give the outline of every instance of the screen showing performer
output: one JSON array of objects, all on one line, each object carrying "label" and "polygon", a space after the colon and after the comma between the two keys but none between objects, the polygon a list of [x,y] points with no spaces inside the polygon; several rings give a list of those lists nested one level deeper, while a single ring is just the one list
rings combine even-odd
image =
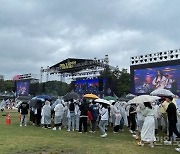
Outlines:
[{"label": "screen showing performer", "polygon": [[167,66],[151,68],[139,69],[134,70],[134,77],[135,93],[143,94],[147,93],[146,94],[151,92],[156,89],[167,89],[171,91],[176,94],[178,94],[180,91],[180,65],[177,65],[173,66]]},{"label": "screen showing performer", "polygon": [[17,81],[16,88],[17,97],[18,96],[27,96],[29,93],[29,85],[30,85],[29,81]]}]

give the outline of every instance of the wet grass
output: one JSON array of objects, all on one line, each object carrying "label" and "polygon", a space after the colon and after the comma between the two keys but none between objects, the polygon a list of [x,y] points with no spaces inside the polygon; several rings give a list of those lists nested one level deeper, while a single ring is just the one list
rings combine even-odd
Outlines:
[{"label": "wet grass", "polygon": [[43,129],[40,127],[36,127],[29,124],[27,127],[19,127],[19,114],[16,112],[11,113],[11,120],[12,124],[8,125],[4,124],[5,122],[5,117],[6,111],[5,112],[1,112],[0,117],[0,153],[5,154],[11,154],[9,153],[18,154],[61,154],[119,154],[117,153],[126,154],[144,154],[142,153],[149,154],[167,154],[171,153],[172,154],[177,152],[173,149],[177,146],[155,146],[155,148],[151,148],[146,146],[142,147],[137,146],[137,141],[135,141],[129,133],[127,129],[123,132],[117,134],[113,134],[111,129],[106,133],[108,134],[107,138],[100,138],[100,134],[99,130],[93,134],[89,133],[85,134],[84,133],[80,134],[76,132],[68,132],[64,129],[60,131],[54,131],[50,129]]}]

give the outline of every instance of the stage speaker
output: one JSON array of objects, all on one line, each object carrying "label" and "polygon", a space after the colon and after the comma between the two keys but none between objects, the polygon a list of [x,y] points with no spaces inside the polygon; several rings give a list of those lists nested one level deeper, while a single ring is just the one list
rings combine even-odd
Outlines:
[{"label": "stage speaker", "polygon": [[98,80],[99,84],[98,90],[101,91],[103,91],[103,78],[99,78]]}]

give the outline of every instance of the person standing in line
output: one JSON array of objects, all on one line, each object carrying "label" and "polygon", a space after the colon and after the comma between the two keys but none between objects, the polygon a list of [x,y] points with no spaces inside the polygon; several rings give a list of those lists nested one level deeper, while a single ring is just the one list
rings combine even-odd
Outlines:
[{"label": "person standing in line", "polygon": [[144,102],[145,109],[142,111],[142,115],[145,116],[144,122],[141,132],[141,140],[138,144],[138,145],[143,146],[144,146],[145,141],[146,143],[150,143],[149,146],[153,148],[154,146],[154,142],[156,141],[155,134],[155,123],[154,114],[154,110],[153,110],[150,102]]},{"label": "person standing in line", "polygon": [[81,113],[79,108],[80,104],[81,103],[77,100],[75,103],[75,128],[77,132],[79,129],[79,125],[80,115]]},{"label": "person standing in line", "polygon": [[20,124],[21,128],[24,122],[24,126],[27,126],[27,117],[29,108],[29,104],[27,102],[23,101],[20,105],[19,107],[19,111],[21,115],[21,116]]},{"label": "person standing in line", "polygon": [[109,114],[108,111],[108,106],[106,104],[102,104],[102,106],[100,106],[99,111],[100,115],[100,119],[99,126],[101,133],[101,137],[103,138],[107,136],[107,134],[105,130],[105,127],[108,123]]},{"label": "person standing in line", "polygon": [[67,131],[72,131],[70,130],[74,131],[74,127],[75,115],[75,106],[74,101],[72,98],[69,105],[68,113],[69,111],[68,116],[68,127]]},{"label": "person standing in line", "polygon": [[158,120],[160,117],[160,109],[158,105],[157,106],[157,102],[153,102],[152,105],[153,111],[154,109],[155,117],[154,115],[155,121],[155,134],[158,134],[158,128],[159,124],[158,123],[159,120]]},{"label": "person standing in line", "polygon": [[122,116],[121,120],[120,121],[120,125],[119,130],[121,131],[125,131],[123,129],[124,125],[127,125],[127,119],[126,115],[125,106],[126,103],[125,102],[121,102],[120,105],[120,113]]},{"label": "person standing in line", "polygon": [[45,129],[50,128],[51,122],[51,109],[50,102],[49,101],[45,101],[45,104],[42,108],[42,114],[41,112],[42,118],[42,124],[44,124],[44,127]]},{"label": "person standing in line", "polygon": [[169,104],[166,111],[167,113],[168,118],[169,130],[169,139],[168,141],[172,142],[173,140],[173,133],[178,137],[176,138],[180,138],[180,134],[177,129],[176,125],[177,121],[177,110],[175,104],[172,102],[173,98],[172,96],[168,96],[167,98],[166,96],[166,100]]},{"label": "person standing in line", "polygon": [[133,136],[136,140],[140,138],[141,131],[143,126],[144,120],[145,118],[142,114],[144,107],[144,105],[143,104],[139,104],[136,109],[137,117],[137,124],[138,130],[135,136],[135,133]]},{"label": "person standing in line", "polygon": [[119,102],[116,102],[113,107],[115,120],[114,121],[114,131],[112,132],[117,133],[119,132],[120,125],[120,122],[122,117],[120,113],[120,107],[118,106],[120,106]]},{"label": "person standing in line", "polygon": [[53,130],[61,130],[62,121],[64,112],[64,106],[62,104],[61,100],[58,99],[56,100],[57,104],[54,109],[55,113],[54,121],[55,127],[54,126]]},{"label": "person standing in line", "polygon": [[93,119],[91,121],[92,126],[92,130],[89,132],[95,133],[97,120],[99,112],[99,108],[95,101],[93,99],[92,104],[89,109],[91,113]]},{"label": "person standing in line", "polygon": [[131,125],[130,132],[132,134],[136,134],[135,129],[136,131],[136,104],[131,104],[130,106],[129,113]]},{"label": "person standing in line", "polygon": [[83,126],[84,132],[87,133],[87,123],[88,117],[87,113],[88,115],[89,105],[86,99],[84,99],[80,106],[80,108],[79,108],[81,112],[80,116],[79,129],[79,133],[82,133],[82,124]]}]

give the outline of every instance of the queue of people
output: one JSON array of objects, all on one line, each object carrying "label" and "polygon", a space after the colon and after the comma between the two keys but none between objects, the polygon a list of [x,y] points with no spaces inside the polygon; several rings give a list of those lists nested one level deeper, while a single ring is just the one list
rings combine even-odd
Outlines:
[{"label": "queue of people", "polygon": [[[138,145],[143,146],[148,142],[150,147],[154,147],[154,144],[156,140],[156,135],[160,129],[166,132],[169,137],[169,140],[164,142],[173,142],[176,138],[180,138],[180,128],[177,128],[177,124],[179,120],[179,114],[177,114],[177,106],[173,103],[173,99],[170,95],[159,102],[146,102],[138,104],[128,104],[125,102],[116,101],[112,101],[110,105],[105,104],[97,103],[93,100],[82,99],[82,101],[76,100],[71,100],[67,102],[57,99],[55,107],[52,109],[50,101],[46,101],[43,107],[39,109],[31,108],[30,111],[30,120],[34,125],[38,126],[43,125],[43,129],[49,129],[56,130],[67,129],[68,132],[72,131],[76,131],[80,133],[95,133],[97,130],[97,125],[101,133],[101,138],[107,137],[109,127],[113,126],[113,133],[118,133],[124,131],[123,127],[129,127],[129,131],[135,139],[140,139]],[[27,125],[27,121],[28,107],[27,103],[22,103],[19,108],[19,112],[21,113],[21,119],[20,126]],[[90,131],[88,131],[88,127],[90,124]],[[173,132],[176,136],[174,138]]]}]

